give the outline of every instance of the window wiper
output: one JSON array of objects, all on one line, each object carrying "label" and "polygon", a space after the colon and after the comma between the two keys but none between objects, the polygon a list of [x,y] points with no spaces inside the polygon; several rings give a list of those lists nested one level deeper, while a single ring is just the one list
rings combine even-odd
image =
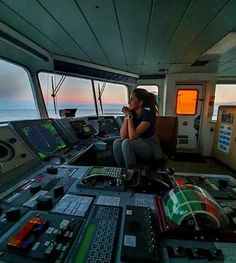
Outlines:
[{"label": "window wiper", "polygon": [[57,113],[57,109],[56,96],[58,92],[66,78],[65,74],[63,77],[62,75],[58,83],[54,89],[54,85],[53,76],[51,76],[52,88],[52,93],[51,95],[53,99],[54,108],[55,112],[56,115]]},{"label": "window wiper", "polygon": [[98,96],[99,94],[98,99],[99,101],[102,114],[103,116],[103,108],[102,99],[102,95],[104,91],[106,86],[106,82],[104,82],[103,81],[101,89],[100,86],[99,82],[98,84]]}]

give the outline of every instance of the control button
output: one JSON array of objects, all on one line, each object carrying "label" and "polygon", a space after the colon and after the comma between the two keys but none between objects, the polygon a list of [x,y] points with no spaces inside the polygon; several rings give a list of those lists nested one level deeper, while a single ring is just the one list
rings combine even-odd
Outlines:
[{"label": "control button", "polygon": [[48,226],[49,225],[49,221],[47,220],[39,224],[37,224],[33,230],[34,237],[35,235],[36,237],[41,235],[45,230]]},{"label": "control button", "polygon": [[184,247],[181,246],[176,248],[176,253],[179,255],[185,255],[185,252]]},{"label": "control button", "polygon": [[27,154],[25,153],[23,153],[19,155],[23,158],[26,158]]},{"label": "control button", "polygon": [[194,259],[194,255],[192,249],[190,248],[185,248],[185,252],[187,256],[190,260],[193,260]]},{"label": "control button", "polygon": [[221,249],[216,249],[214,252],[215,257],[220,258],[224,257],[223,256],[223,253]]},{"label": "control button", "polygon": [[8,141],[12,144],[16,142],[17,140],[17,139],[13,137],[13,138],[8,139]]},{"label": "control button", "polygon": [[110,260],[111,258],[111,253],[110,252],[106,252],[104,256],[104,259]]},{"label": "control button", "polygon": [[94,240],[94,242],[100,243],[101,242],[101,238],[99,237],[95,237]]},{"label": "control button", "polygon": [[92,248],[92,249],[96,249],[94,250],[98,249],[99,244],[97,243],[93,243]]},{"label": "control button", "polygon": [[167,252],[169,257],[171,258],[175,257],[175,253],[173,248],[174,247],[170,246],[165,247],[167,248]]},{"label": "control button", "polygon": [[50,258],[53,254],[54,250],[54,246],[52,242],[46,249],[44,252],[45,259],[46,258]]},{"label": "control button", "polygon": [[89,255],[92,259],[93,258],[97,256],[97,252],[95,250],[91,250]]},{"label": "control button", "polygon": [[57,174],[58,172],[58,168],[56,167],[50,166],[52,167],[47,167],[47,173],[50,174]]},{"label": "control button", "polygon": [[194,250],[194,253],[198,256],[203,257],[204,255],[204,249],[200,248],[198,248]]},{"label": "control button", "polygon": [[219,179],[218,182],[219,189],[221,189],[221,190],[228,187],[228,181],[223,179]]},{"label": "control button", "polygon": [[98,251],[97,257],[99,258],[103,258],[104,254],[104,252],[102,251]]},{"label": "control button", "polygon": [[200,176],[199,178],[198,176],[198,181],[202,183],[206,181],[205,177]]},{"label": "control button", "polygon": [[105,245],[103,244],[101,244],[99,248],[100,250],[104,250],[105,249]]},{"label": "control button", "polygon": [[55,238],[58,243],[61,242],[63,242],[63,235],[62,231],[59,230],[57,233]]},{"label": "control button", "polygon": [[53,201],[51,196],[45,196],[42,195],[38,196],[36,200],[37,204],[37,208],[43,210],[47,210],[51,209],[53,205]]},{"label": "control button", "polygon": [[42,186],[41,183],[35,182],[33,182],[30,187],[30,191],[33,195],[34,194],[41,190]]},{"label": "control button", "polygon": [[209,261],[213,261],[213,256],[211,252],[209,251],[211,250],[205,249],[204,250],[204,255],[208,260]]},{"label": "control button", "polygon": [[70,223],[70,221],[66,219],[64,219],[60,222],[59,229],[63,231],[67,231],[69,227]]},{"label": "control button", "polygon": [[20,208],[13,208],[9,209],[6,213],[6,217],[7,221],[15,221],[19,219],[21,214],[20,212]]},{"label": "control button", "polygon": [[112,245],[107,245],[106,250],[108,251],[112,251],[113,247]]},{"label": "control button", "polygon": [[153,244],[152,246],[150,246],[148,250],[149,252],[149,253],[153,254],[155,250],[154,251],[155,247]]},{"label": "control button", "polygon": [[54,190],[54,195],[55,197],[59,197],[63,195],[64,193],[64,189],[63,185],[59,185],[55,187],[54,186],[53,192]]}]

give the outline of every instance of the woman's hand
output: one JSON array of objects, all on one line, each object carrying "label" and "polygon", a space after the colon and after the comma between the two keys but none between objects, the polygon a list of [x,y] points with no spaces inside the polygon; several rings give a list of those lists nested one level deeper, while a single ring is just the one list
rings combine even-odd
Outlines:
[{"label": "woman's hand", "polygon": [[126,116],[132,113],[130,109],[126,106],[124,106],[123,108],[122,106],[122,111]]}]

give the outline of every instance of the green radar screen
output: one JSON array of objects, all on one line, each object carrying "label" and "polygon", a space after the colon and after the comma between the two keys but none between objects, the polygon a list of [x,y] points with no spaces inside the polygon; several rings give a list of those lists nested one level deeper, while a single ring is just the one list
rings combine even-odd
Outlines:
[{"label": "green radar screen", "polygon": [[67,147],[66,143],[64,141],[57,131],[53,124],[54,123],[41,123],[43,124],[32,126],[30,126],[22,128],[22,131],[26,138],[28,142],[32,147],[40,158],[42,159],[47,156],[56,153],[60,152],[63,149]]}]

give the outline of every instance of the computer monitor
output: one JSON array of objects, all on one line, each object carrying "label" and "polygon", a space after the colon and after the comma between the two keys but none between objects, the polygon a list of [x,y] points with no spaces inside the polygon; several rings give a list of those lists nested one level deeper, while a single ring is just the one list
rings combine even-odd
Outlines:
[{"label": "computer monitor", "polygon": [[13,123],[13,125],[17,132],[22,138],[37,155],[41,160],[50,155],[57,153],[63,153],[69,147],[65,141],[62,137],[58,132],[52,120],[50,118],[45,120],[41,120],[25,121]]}]

